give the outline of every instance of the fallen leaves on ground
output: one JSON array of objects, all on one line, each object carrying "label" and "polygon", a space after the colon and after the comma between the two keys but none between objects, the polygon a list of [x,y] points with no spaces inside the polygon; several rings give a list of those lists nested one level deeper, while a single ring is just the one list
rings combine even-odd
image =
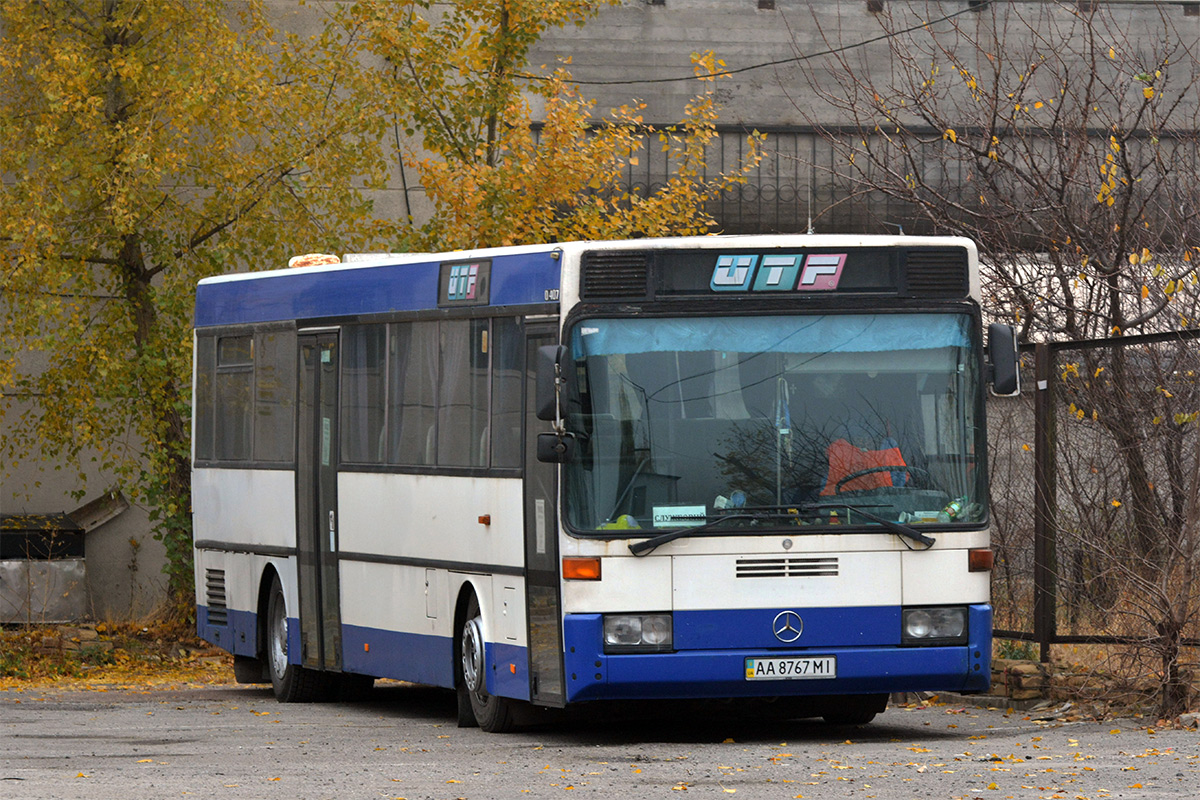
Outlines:
[{"label": "fallen leaves on ground", "polygon": [[57,688],[106,691],[110,688],[121,688],[227,684],[233,682],[232,657],[197,639],[190,631],[167,625],[102,623],[92,626],[37,626],[0,630],[0,690]]}]

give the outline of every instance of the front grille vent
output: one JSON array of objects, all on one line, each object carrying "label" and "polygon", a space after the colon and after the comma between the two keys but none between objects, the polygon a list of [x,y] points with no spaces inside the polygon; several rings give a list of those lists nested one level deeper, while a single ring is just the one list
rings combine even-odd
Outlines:
[{"label": "front grille vent", "polygon": [[649,282],[649,251],[589,251],[584,254],[582,261],[582,288],[581,295],[584,300],[643,299],[647,297]]},{"label": "front grille vent", "polygon": [[838,557],[811,557],[793,556],[791,557],[744,558],[736,561],[736,578],[815,577],[835,577],[839,575]]},{"label": "front grille vent", "polygon": [[228,621],[228,615],[226,597],[225,570],[207,569],[205,579],[207,602],[207,620],[210,625],[226,625]]},{"label": "front grille vent", "polygon": [[905,294],[910,297],[965,298],[969,292],[967,250],[956,248],[934,248],[914,249],[907,252],[905,263]]}]

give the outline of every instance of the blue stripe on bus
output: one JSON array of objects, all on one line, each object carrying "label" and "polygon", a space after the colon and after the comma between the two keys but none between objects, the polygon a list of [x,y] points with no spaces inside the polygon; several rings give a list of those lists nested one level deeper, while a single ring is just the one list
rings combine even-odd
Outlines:
[{"label": "blue stripe on bus", "polygon": [[197,635],[202,639],[217,645],[235,655],[253,657],[257,657],[257,614],[248,611],[226,610],[226,624],[213,624],[209,618],[209,609],[205,606],[197,606]]},{"label": "blue stripe on bus", "polygon": [[[970,641],[967,646],[900,647],[880,639],[856,647],[854,641],[877,637],[883,619],[892,618],[899,627],[899,608],[833,609],[803,609],[807,629],[820,628],[823,621],[839,623],[843,631],[819,640],[806,629],[804,649],[749,643],[745,631],[773,618],[773,612],[759,610],[675,612],[676,652],[658,654],[603,654],[601,614],[570,614],[564,620],[566,684],[568,702],[608,699],[704,698],[938,691],[983,692],[990,682],[991,607],[981,604],[969,606]],[[454,680],[453,641],[448,637],[398,632],[349,625],[343,626],[343,670],[451,688]],[[834,655],[838,661],[836,679],[761,681],[745,681],[745,658],[784,655]],[[487,643],[488,691],[499,696],[529,700],[528,652],[526,648],[504,643]],[[197,607],[200,637],[241,655],[252,655],[256,616],[249,612],[229,612],[230,625],[210,625],[206,606]],[[300,653],[297,620],[289,618],[289,652]]]},{"label": "blue stripe on bus", "polygon": [[366,674],[381,678],[391,678],[453,689],[454,679],[453,643],[450,638],[424,634],[402,633],[352,625],[342,625],[343,671]]},{"label": "blue stripe on bus", "polygon": [[[781,647],[777,641],[774,647],[679,649],[671,653],[605,655],[602,643],[602,617],[598,614],[569,614],[564,621],[568,702],[608,699],[706,698],[884,693],[903,691],[949,691],[978,692],[986,690],[990,682],[991,608],[987,604],[969,606],[970,641],[966,646],[904,647],[875,644],[855,647],[842,644],[820,644],[802,649]],[[837,677],[833,679],[756,681],[745,680],[746,657],[831,655],[837,658]],[[694,614],[717,613],[727,624],[734,616],[759,615],[746,612],[676,612],[676,619]],[[726,634],[742,629],[726,628]],[[847,621],[848,626],[857,627],[857,622]]]},{"label": "blue stripe on bus", "polygon": [[[454,681],[453,640],[447,637],[389,631],[347,624],[342,631],[343,671],[451,688]],[[525,700],[530,698],[527,648],[506,643],[486,643],[485,658],[488,664],[488,689],[491,694]],[[218,645],[236,655],[258,657],[257,615],[247,611],[229,611],[226,624],[213,624],[209,619],[209,609],[205,606],[197,606],[197,631],[200,638]],[[289,618],[289,662],[298,664],[301,650],[298,619]]]},{"label": "blue stripe on bus", "polygon": [[493,695],[525,700],[530,700],[530,693],[527,648],[505,643],[490,643],[485,645],[485,659],[490,666],[488,690]]},{"label": "blue stripe on bus", "polygon": [[[440,262],[430,262],[273,274],[265,278],[201,283],[196,289],[195,327],[338,317],[438,308],[438,279]],[[547,302],[547,291],[560,288],[561,260],[554,258],[554,251],[492,257],[490,304],[496,306],[539,304]]]},{"label": "blue stripe on bus", "polygon": [[[403,633],[346,624],[343,628],[343,671],[352,672],[449,688],[454,688],[454,644],[452,638],[423,634]],[[487,664],[488,691],[495,695],[529,700],[528,656],[526,648],[504,643],[485,643],[485,660]]]},{"label": "blue stripe on bus", "polygon": [[[774,636],[772,623],[783,608],[694,611],[675,611],[672,616],[674,645],[676,650],[698,650],[764,648],[775,649],[786,647]],[[796,608],[803,621],[800,642],[806,648],[899,645],[901,632],[901,608],[897,606],[880,607]]]}]

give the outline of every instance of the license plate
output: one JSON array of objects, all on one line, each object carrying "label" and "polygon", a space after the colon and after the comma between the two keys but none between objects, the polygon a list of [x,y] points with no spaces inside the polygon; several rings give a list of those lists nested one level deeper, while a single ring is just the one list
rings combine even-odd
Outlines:
[{"label": "license plate", "polygon": [[831,679],[836,677],[836,656],[824,656],[794,657],[749,657],[745,659],[745,680],[791,680],[814,679]]}]

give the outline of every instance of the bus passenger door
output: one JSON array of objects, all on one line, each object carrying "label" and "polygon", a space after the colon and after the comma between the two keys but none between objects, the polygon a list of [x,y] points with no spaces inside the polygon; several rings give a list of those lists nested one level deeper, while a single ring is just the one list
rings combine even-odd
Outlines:
[{"label": "bus passenger door", "polygon": [[341,663],[337,507],[338,411],[338,338],[335,332],[300,336],[299,419],[297,478],[297,543],[298,547],[301,663],[304,667],[340,671]]},{"label": "bus passenger door", "polygon": [[538,346],[556,344],[557,336],[552,326],[529,327],[527,331],[525,363],[524,496],[525,572],[530,685],[531,699],[534,704],[562,707],[565,703],[561,602],[559,581],[557,511],[557,465],[537,461],[537,434],[550,429],[547,423],[537,419],[535,393]]}]

